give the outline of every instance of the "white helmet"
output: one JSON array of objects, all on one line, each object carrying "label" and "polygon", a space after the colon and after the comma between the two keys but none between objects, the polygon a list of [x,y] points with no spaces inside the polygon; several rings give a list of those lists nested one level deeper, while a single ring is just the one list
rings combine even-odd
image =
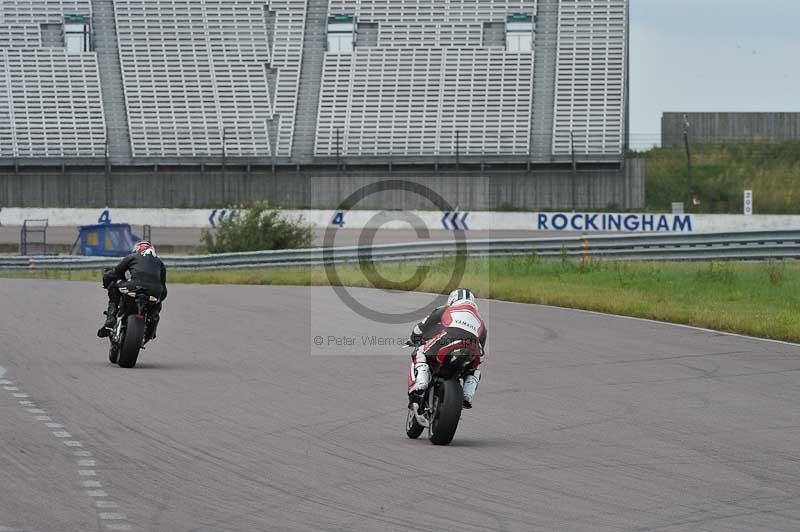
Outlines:
[{"label": "white helmet", "polygon": [[448,297],[447,304],[449,306],[456,304],[469,303],[477,307],[473,293],[468,289],[464,288],[460,288],[450,293]]}]

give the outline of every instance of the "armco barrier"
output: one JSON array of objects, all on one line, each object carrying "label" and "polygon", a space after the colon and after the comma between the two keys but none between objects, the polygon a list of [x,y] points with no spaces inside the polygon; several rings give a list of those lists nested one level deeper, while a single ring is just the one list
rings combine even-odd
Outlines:
[{"label": "armco barrier", "polygon": [[[535,253],[538,257],[599,258],[614,260],[739,260],[800,259],[800,231],[757,231],[749,232],[647,235],[608,235],[560,238],[522,239],[490,239],[484,240],[417,242],[373,246],[369,248],[345,247],[270,251],[193,256],[168,256],[163,258],[168,267],[175,269],[238,269],[272,267],[309,266],[350,263],[366,260],[377,262],[389,262],[423,260],[455,255],[461,247],[470,256],[523,256]],[[0,270],[97,270],[114,265],[117,259],[68,256],[48,257],[0,257]]]}]

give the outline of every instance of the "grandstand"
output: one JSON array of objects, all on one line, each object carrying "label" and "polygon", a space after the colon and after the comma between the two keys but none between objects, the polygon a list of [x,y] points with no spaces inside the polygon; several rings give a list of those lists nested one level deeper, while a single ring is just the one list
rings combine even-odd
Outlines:
[{"label": "grandstand", "polygon": [[4,1],[0,5],[0,86],[0,157],[41,157],[50,158],[102,156],[105,150],[105,127],[97,57],[88,51],[87,43],[81,38],[78,47],[65,31],[88,27],[93,12],[89,0],[37,1]]},{"label": "grandstand", "polygon": [[302,172],[315,168],[365,166],[380,174],[380,165],[424,165],[425,169],[472,164],[531,168],[538,165],[621,164],[626,145],[628,0],[2,0],[0,12],[0,166],[99,166],[117,168],[210,165],[287,168]]}]

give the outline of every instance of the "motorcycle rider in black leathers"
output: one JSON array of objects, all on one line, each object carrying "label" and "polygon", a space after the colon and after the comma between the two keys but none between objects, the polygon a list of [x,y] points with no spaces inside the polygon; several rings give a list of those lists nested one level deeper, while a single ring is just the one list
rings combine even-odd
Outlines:
[{"label": "motorcycle rider in black leathers", "polygon": [[109,300],[105,323],[97,332],[98,337],[107,337],[115,325],[117,311],[121,296],[120,288],[134,290],[138,286],[143,287],[150,296],[156,297],[159,301],[152,314],[152,326],[149,339],[155,339],[161,304],[167,297],[166,276],[166,267],[156,253],[155,249],[151,243],[146,241],[141,241],[136,243],[131,254],[127,256],[115,267],[106,271],[103,276],[103,287],[107,289]]}]

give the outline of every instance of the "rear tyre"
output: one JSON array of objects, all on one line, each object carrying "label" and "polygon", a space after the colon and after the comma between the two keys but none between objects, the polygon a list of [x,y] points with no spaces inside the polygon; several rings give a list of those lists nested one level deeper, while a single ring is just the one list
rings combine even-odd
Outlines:
[{"label": "rear tyre", "polygon": [[142,343],[145,327],[145,320],[137,318],[135,315],[129,315],[126,319],[126,328],[119,355],[118,363],[120,367],[127,368],[132,368],[135,366]]},{"label": "rear tyre", "polygon": [[406,433],[409,438],[414,439],[418,438],[422,434],[424,427],[418,423],[414,414],[413,410],[409,407],[406,428]]},{"label": "rear tyre", "polygon": [[109,360],[112,364],[116,364],[118,359],[119,352],[119,348],[117,344],[116,343],[112,343],[110,344],[109,353]]},{"label": "rear tyre", "polygon": [[441,383],[435,391],[436,395],[434,401],[436,402],[430,429],[429,439],[435,445],[448,445],[452,440],[455,434],[460,418],[463,402],[463,391],[458,379],[451,379]]}]

